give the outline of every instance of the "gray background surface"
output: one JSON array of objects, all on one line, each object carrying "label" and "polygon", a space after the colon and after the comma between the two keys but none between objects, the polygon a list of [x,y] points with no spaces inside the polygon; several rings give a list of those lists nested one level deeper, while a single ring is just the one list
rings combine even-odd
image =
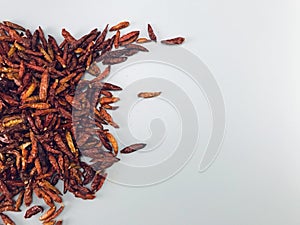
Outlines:
[{"label": "gray background surface", "polygon": [[[295,0],[229,0],[143,1],[128,0],[124,1],[61,1],[53,0],[48,2],[36,1],[2,1],[0,10],[1,20],[11,20],[32,29],[41,25],[47,33],[59,37],[61,28],[65,27],[77,37],[96,27],[102,27],[107,23],[114,24],[125,19],[132,22],[132,29],[137,28],[142,29],[149,21],[159,31],[158,36],[163,37],[182,35],[188,37],[184,47],[198,56],[210,69],[221,88],[225,102],[227,130],[221,152],[214,164],[205,173],[198,173],[199,160],[203,154],[200,147],[188,164],[180,173],[163,183],[149,187],[137,188],[122,186],[109,182],[105,184],[97,199],[91,202],[74,199],[67,194],[65,203],[67,207],[62,215],[67,225],[87,224],[92,225],[162,225],[166,224],[179,225],[255,225],[300,225],[300,162],[299,140],[300,126],[299,51],[299,15],[299,3]],[[40,224],[34,220],[30,220],[25,224]],[[24,225],[20,216],[16,221]],[[206,145],[200,141],[199,146]]]}]

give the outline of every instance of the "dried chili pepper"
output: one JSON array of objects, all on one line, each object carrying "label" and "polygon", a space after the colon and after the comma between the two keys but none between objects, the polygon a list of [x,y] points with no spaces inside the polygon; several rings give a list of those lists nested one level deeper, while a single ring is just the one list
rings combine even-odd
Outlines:
[{"label": "dried chili pepper", "polygon": [[111,145],[115,155],[119,154],[118,153],[118,145],[117,141],[113,135],[107,132],[106,135],[107,138]]},{"label": "dried chili pepper", "polygon": [[151,25],[149,23],[148,25],[148,33],[149,37],[151,40],[156,42],[157,40],[157,38],[155,34]]},{"label": "dried chili pepper", "polygon": [[128,154],[144,148],[144,147],[147,145],[143,143],[139,143],[137,144],[133,144],[129,146],[126,147],[120,151],[120,152],[124,154]]},{"label": "dried chili pepper", "polygon": [[93,181],[91,185],[92,191],[96,191],[100,190],[103,185],[105,180],[107,176],[107,174],[102,175],[99,173],[97,174],[96,174]]},{"label": "dried chili pepper", "polygon": [[110,31],[116,31],[127,27],[131,24],[127,21],[122,21],[124,22],[121,22],[116,25],[115,25],[108,30]]},{"label": "dried chili pepper", "polygon": [[40,109],[49,109],[51,105],[48,103],[26,103],[28,104],[24,104],[19,108],[23,109],[27,108]]},{"label": "dried chili pepper", "polygon": [[138,31],[133,31],[131,32],[130,32],[124,35],[119,38],[119,42],[121,46],[127,45],[135,41],[138,37],[140,32]]},{"label": "dried chili pepper", "polygon": [[181,37],[177,37],[175,38],[164,40],[162,40],[161,43],[168,45],[177,45],[182,44],[185,40],[185,38]]},{"label": "dried chili pepper", "polygon": [[[19,211],[23,204],[29,207],[32,203],[32,199],[35,195],[51,208],[40,217],[44,224],[62,224],[62,221],[55,221],[56,217],[63,211],[63,205],[56,211],[56,204],[63,201],[61,192],[55,186],[59,180],[63,180],[64,193],[71,192],[77,197],[84,199],[95,199],[96,193],[102,186],[107,175],[105,170],[120,160],[116,157],[119,151],[117,140],[104,125],[110,125],[119,128],[107,110],[114,110],[118,108],[109,104],[115,103],[120,99],[113,95],[113,91],[121,91],[122,87],[102,81],[109,75],[111,67],[107,66],[102,73],[96,62],[109,65],[126,61],[128,56],[132,56],[140,51],[148,52],[145,47],[132,43],[144,43],[150,41],[146,38],[138,38],[140,31],[133,31],[121,36],[120,30],[128,26],[129,22],[125,21],[118,24],[109,29],[107,24],[102,33],[97,29],[93,29],[87,34],[77,39],[67,29],[62,29],[62,35],[65,39],[59,44],[50,34],[46,40],[44,30],[40,27],[33,32],[17,24],[5,20],[0,26],[0,58],[1,64],[0,71],[2,75],[0,81],[0,113],[1,117],[0,128],[0,211],[2,219],[5,224],[15,224],[9,217],[1,213],[7,211]],[[120,153],[130,153],[145,147],[145,144],[134,144],[123,149]],[[43,210],[40,206],[33,206],[26,211],[25,219]],[[183,42],[182,38],[164,40],[164,44],[176,44]],[[150,39],[156,42],[156,37],[150,24],[148,30]],[[96,77],[91,80],[85,80],[85,71]],[[91,158],[89,163],[82,162],[82,155]],[[153,97],[157,94],[145,93],[141,97]],[[107,37],[108,31],[117,31],[113,36]],[[89,116],[89,112],[94,112],[94,119]],[[80,92],[77,97],[76,90]]]},{"label": "dried chili pepper", "polygon": [[9,27],[15,29],[23,31],[27,30],[26,29],[20,25],[17,24],[10,21],[3,21],[3,25],[4,24]]},{"label": "dried chili pepper", "polygon": [[41,101],[45,101],[48,95],[49,79],[49,74],[48,70],[45,70],[42,75],[41,80],[41,81],[39,89],[39,98]]},{"label": "dried chili pepper", "polygon": [[61,214],[64,209],[64,205],[60,205],[62,206],[50,216],[47,218],[43,220],[46,222],[48,222],[54,219]]},{"label": "dried chili pepper", "polygon": [[56,206],[52,206],[49,210],[45,212],[46,213],[42,215],[39,219],[43,221],[44,220],[48,219],[49,217],[53,215],[56,210]]},{"label": "dried chili pepper", "polygon": [[8,216],[2,213],[0,213],[1,218],[5,225],[15,225],[14,221]]},{"label": "dried chili pepper", "polygon": [[33,206],[28,209],[27,210],[24,216],[24,218],[28,218],[32,217],[32,216],[44,211],[44,208],[43,207],[39,205],[34,205],[36,206]]},{"label": "dried chili pepper", "polygon": [[151,98],[159,96],[161,93],[162,92],[140,92],[138,95],[138,97],[143,98]]},{"label": "dried chili pepper", "polygon": [[152,40],[150,40],[146,38],[139,38],[135,41],[138,43],[147,43],[151,41]]},{"label": "dried chili pepper", "polygon": [[119,46],[120,33],[119,29],[116,33],[116,35],[114,41],[114,47],[117,49]]}]

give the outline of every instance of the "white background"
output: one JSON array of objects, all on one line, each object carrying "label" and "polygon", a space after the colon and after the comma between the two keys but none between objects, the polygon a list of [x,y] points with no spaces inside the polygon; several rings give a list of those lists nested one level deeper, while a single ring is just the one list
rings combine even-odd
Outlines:
[{"label": "white background", "polygon": [[[142,188],[130,188],[107,182],[96,200],[92,202],[77,200],[68,197],[66,203],[67,207],[62,215],[67,225],[80,225],[84,224],[95,225],[163,225],[167,224],[178,225],[300,225],[300,148],[299,142],[300,124],[299,51],[299,10],[299,3],[295,0],[233,0],[137,1],[132,0],[118,1],[58,1],[51,1],[2,1],[0,10],[1,20],[11,20],[32,29],[41,25],[48,34],[59,37],[61,28],[65,27],[78,37],[96,27],[103,28],[106,23],[114,24],[125,19],[132,22],[132,28],[144,28],[149,21],[158,31],[158,37],[186,36],[187,40],[184,47],[198,56],[209,68],[214,75],[223,93],[227,115],[227,130],[221,153],[213,165],[204,173],[197,173],[202,151],[197,152],[185,168],[173,178],[161,184]],[[18,224],[25,224],[18,218]],[[35,224],[31,219],[27,224]]]}]

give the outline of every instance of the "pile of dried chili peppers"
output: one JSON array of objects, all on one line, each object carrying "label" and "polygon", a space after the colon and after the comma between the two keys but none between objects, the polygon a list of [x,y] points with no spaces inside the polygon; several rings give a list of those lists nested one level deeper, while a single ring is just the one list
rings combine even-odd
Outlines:
[{"label": "pile of dried chili peppers", "polygon": [[[62,193],[71,192],[77,197],[84,199],[95,199],[95,194],[102,186],[107,175],[105,170],[119,160],[117,156],[119,151],[117,141],[107,128],[106,124],[118,128],[108,111],[118,109],[113,104],[120,99],[113,96],[112,91],[121,91],[121,87],[102,81],[109,75],[110,65],[123,62],[129,57],[139,52],[148,50],[139,44],[157,40],[151,25],[148,25],[149,39],[144,37],[139,38],[139,31],[134,31],[121,35],[121,29],[129,26],[129,22],[125,21],[111,27],[107,25],[102,32],[96,29],[78,39],[72,36],[66,29],[62,29],[63,42],[58,44],[55,38],[50,35],[46,38],[41,26],[33,32],[9,21],[5,21],[0,24],[0,120],[0,215],[5,225],[12,225],[16,223],[3,212],[8,211],[21,211],[21,205],[27,206],[24,218],[29,218],[36,214],[43,212],[46,204],[49,208],[39,218],[45,225],[62,224],[57,218],[64,208],[62,201]],[[120,151],[122,153],[130,153],[145,147],[145,144],[140,143],[129,146]],[[163,44],[181,44],[185,38],[180,37],[162,41]],[[45,204],[32,206],[33,195],[44,200]],[[143,92],[137,96],[146,98],[158,96],[159,92],[151,93]],[[101,72],[96,62],[100,62],[107,67]],[[63,183],[63,190],[59,190],[56,186],[60,179]],[[89,80],[85,79],[85,72],[89,73],[95,77]],[[90,157],[90,163],[83,161],[81,156]],[[111,31],[112,37],[108,37]]]}]

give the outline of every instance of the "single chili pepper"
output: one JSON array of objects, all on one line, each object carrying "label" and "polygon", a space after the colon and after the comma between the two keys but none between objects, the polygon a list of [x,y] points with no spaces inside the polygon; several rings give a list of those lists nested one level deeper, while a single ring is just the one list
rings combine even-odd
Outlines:
[{"label": "single chili pepper", "polygon": [[87,200],[91,200],[95,198],[96,196],[93,194],[84,194],[79,191],[75,191],[74,193],[75,197],[81,198]]},{"label": "single chili pepper", "polygon": [[76,40],[67,30],[63,28],[62,30],[62,34],[66,41],[71,43],[76,42]]},{"label": "single chili pepper", "polygon": [[38,29],[39,38],[42,43],[43,48],[46,49],[47,47],[47,42],[45,38],[43,29],[39,26]]},{"label": "single chili pepper", "polygon": [[135,41],[138,43],[147,43],[151,41],[152,40],[150,40],[146,38],[139,38]]},{"label": "single chili pepper", "polygon": [[109,141],[110,142],[115,155],[119,154],[118,153],[118,145],[117,141],[113,135],[108,132],[106,132],[106,136]]},{"label": "single chili pepper", "polygon": [[14,221],[8,216],[2,213],[0,213],[1,218],[4,224],[7,225],[15,225]]},{"label": "single chili pepper", "polygon": [[15,208],[18,210],[20,210],[20,208],[23,202],[24,192],[24,190],[22,190],[19,194],[19,195],[16,201]]},{"label": "single chili pepper", "polygon": [[127,39],[128,40],[121,41],[121,39],[120,37],[119,44],[121,46],[125,46],[134,42],[137,40],[139,34],[137,33],[136,32],[136,36],[133,36]]},{"label": "single chili pepper", "polygon": [[33,192],[31,185],[27,185],[25,188],[24,197],[24,202],[26,206],[30,206],[32,202],[32,190]]},{"label": "single chili pepper", "polygon": [[120,100],[118,97],[103,97],[101,99],[100,97],[100,102],[101,106],[103,104],[109,104],[114,103]]},{"label": "single chili pepper", "polygon": [[48,39],[47,46],[47,51],[49,56],[50,56],[51,61],[52,63],[55,58],[55,54],[52,46],[49,41],[49,37]]},{"label": "single chili pepper", "polygon": [[124,22],[121,22],[116,25],[112,26],[109,30],[110,31],[116,31],[127,27],[131,24],[127,21],[122,21]]},{"label": "single chili pepper", "polygon": [[159,96],[161,93],[162,92],[140,92],[138,95],[138,97],[143,98],[151,98]]},{"label": "single chili pepper", "polygon": [[49,83],[49,79],[50,79],[48,70],[45,70],[42,75],[39,91],[39,98],[41,101],[45,101],[48,95],[47,93],[48,91]]},{"label": "single chili pepper", "polygon": [[138,31],[133,31],[131,32],[130,32],[120,37],[119,42],[121,42],[121,43],[131,39],[134,38],[135,38],[135,41],[138,37],[140,32]]},{"label": "single chili pepper", "polygon": [[0,213],[7,211],[18,212],[19,210],[20,209],[16,209],[13,205],[8,205],[6,206],[0,206]]},{"label": "single chili pepper", "polygon": [[34,205],[36,206],[33,206],[28,209],[27,210],[24,216],[24,218],[28,218],[32,217],[32,216],[44,211],[44,208],[43,207],[39,205]]},{"label": "single chili pepper", "polygon": [[12,97],[8,95],[1,92],[0,91],[0,95],[1,99],[7,103],[12,106],[18,106],[19,104],[19,102]]},{"label": "single chili pepper", "polygon": [[148,25],[148,33],[149,37],[151,40],[156,42],[157,40],[157,38],[155,34],[151,25],[149,23]]},{"label": "single chili pepper", "polygon": [[75,156],[76,157],[80,156],[79,155],[79,152],[78,151],[75,147],[74,142],[73,142],[71,133],[67,131],[66,133],[66,137],[67,143],[71,151]]},{"label": "single chili pepper", "polygon": [[177,45],[182,44],[185,40],[185,38],[181,37],[177,37],[175,38],[164,40],[162,40],[161,43],[168,45]]},{"label": "single chili pepper", "polygon": [[41,175],[43,173],[41,164],[39,158],[35,158],[34,163],[34,165],[38,175]]},{"label": "single chili pepper", "polygon": [[17,24],[10,21],[3,21],[3,24],[13,29],[22,30],[20,31],[25,31],[25,28],[20,25]]},{"label": "single chili pepper", "polygon": [[95,47],[97,47],[104,42],[105,39],[108,31],[108,23],[105,28],[102,32],[98,39],[97,39],[95,43]]},{"label": "single chili pepper", "polygon": [[122,89],[122,88],[116,85],[109,83],[103,83],[102,89],[104,90],[117,91],[121,91]]},{"label": "single chili pepper", "polygon": [[54,37],[50,35],[48,35],[48,42],[51,46],[53,50],[56,55],[61,55],[61,50],[58,45]]},{"label": "single chili pepper", "polygon": [[58,173],[60,173],[60,169],[56,159],[52,154],[48,154],[48,159],[50,163],[57,172]]},{"label": "single chili pepper", "polygon": [[[53,61],[51,57],[48,53],[43,47],[39,46],[38,47],[39,49],[43,56],[44,56],[45,60],[49,62],[49,63],[53,63],[51,62]],[[46,49],[48,45],[49,44],[47,44]]]},{"label": "single chili pepper", "polygon": [[129,146],[126,147],[120,151],[120,152],[124,154],[128,154],[144,148],[144,147],[147,145],[143,143],[139,143],[137,144],[133,144]]},{"label": "single chili pepper", "polygon": [[31,84],[21,95],[21,100],[23,101],[29,97],[31,96],[31,95],[35,90],[37,86],[37,83],[34,81],[33,80]]},{"label": "single chili pepper", "polygon": [[5,183],[3,180],[0,180],[0,189],[3,194],[4,194],[7,199],[11,199],[12,197],[12,196]]},{"label": "single chili pepper", "polygon": [[19,107],[22,109],[28,108],[39,109],[49,109],[51,105],[48,103],[26,103],[28,104],[24,104]]},{"label": "single chili pepper", "polygon": [[6,127],[16,126],[17,125],[24,122],[22,118],[17,119],[19,118],[15,119],[13,119],[9,121],[5,122],[2,123],[3,126]]},{"label": "single chili pepper", "polygon": [[114,47],[117,49],[119,46],[120,33],[119,29],[116,33],[116,35],[114,41]]}]

